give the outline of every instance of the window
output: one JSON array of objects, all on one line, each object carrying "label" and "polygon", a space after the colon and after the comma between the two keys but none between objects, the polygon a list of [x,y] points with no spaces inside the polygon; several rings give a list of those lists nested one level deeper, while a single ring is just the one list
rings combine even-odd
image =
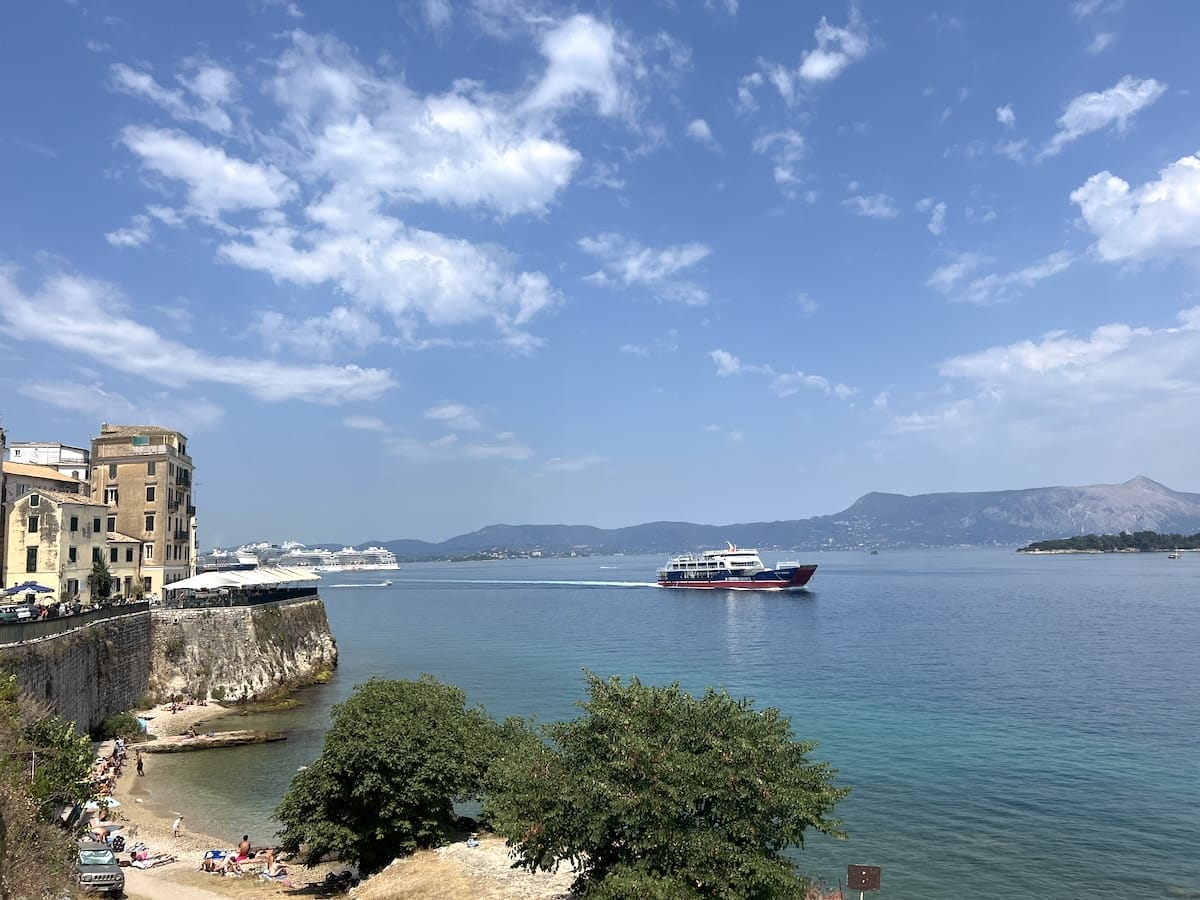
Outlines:
[{"label": "window", "polygon": [[154,552],[153,554],[154,547],[153,543],[145,543],[144,546],[144,553],[143,558],[146,560],[153,560],[154,556]]},{"label": "window", "polygon": [[28,531],[30,534],[39,532],[39,516],[30,516],[28,519]]},{"label": "window", "polygon": [[150,442],[149,436],[140,435],[138,436],[133,436],[131,442],[132,446],[147,446]]},{"label": "window", "polygon": [[92,563],[99,563],[103,561],[102,553],[102,549],[98,547],[94,547],[92,550]]},{"label": "window", "polygon": [[70,532],[77,532],[79,529],[79,523],[78,516],[71,516],[70,519],[69,528]]},{"label": "window", "polygon": [[117,464],[111,463],[108,467],[108,475],[109,479],[115,479],[117,476]]},{"label": "window", "polygon": [[73,470],[72,473],[72,477],[77,478],[75,479],[80,479],[81,476],[79,470]]},{"label": "window", "polygon": [[101,518],[97,517],[93,519],[93,533],[99,533],[101,529]]},{"label": "window", "polygon": [[125,562],[130,563],[134,562],[134,551],[132,547],[127,547],[125,554]]},{"label": "window", "polygon": [[68,562],[73,563],[77,562],[77,549],[74,545],[68,548]]},{"label": "window", "polygon": [[67,590],[67,594],[73,597],[78,594],[79,587],[79,583],[78,579],[70,578],[66,580]]},{"label": "window", "polygon": [[109,505],[117,505],[119,501],[119,493],[117,488],[113,487],[108,487],[105,492],[105,502]]},{"label": "window", "polygon": [[155,522],[155,518],[154,514],[145,514],[145,531],[150,532],[154,531]]},{"label": "window", "polygon": [[117,563],[119,560],[119,549],[115,547],[109,548],[109,561],[112,563]]},{"label": "window", "polygon": [[106,527],[107,531],[112,532],[116,531],[116,515],[109,515],[107,518],[107,523]]},{"label": "window", "polygon": [[26,557],[26,573],[37,572],[38,552],[38,547],[31,547],[27,548]]},{"label": "window", "polygon": [[40,505],[40,497],[37,493],[30,496],[30,507],[36,507]]},{"label": "window", "polygon": [[156,461],[147,461],[147,475],[156,475]]},{"label": "window", "polygon": [[146,487],[146,502],[154,502],[155,498],[156,491],[155,486],[151,485]]},{"label": "window", "polygon": [[150,592],[152,589],[152,582],[150,577],[145,577],[143,580],[143,590],[146,592]]}]

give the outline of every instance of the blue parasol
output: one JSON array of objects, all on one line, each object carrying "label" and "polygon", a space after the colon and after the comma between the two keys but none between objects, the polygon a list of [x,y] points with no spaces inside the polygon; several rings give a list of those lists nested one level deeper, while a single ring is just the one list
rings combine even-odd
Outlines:
[{"label": "blue parasol", "polygon": [[34,581],[29,581],[9,588],[3,592],[6,595],[11,595],[23,593],[47,593],[52,592],[52,588],[43,586]]}]

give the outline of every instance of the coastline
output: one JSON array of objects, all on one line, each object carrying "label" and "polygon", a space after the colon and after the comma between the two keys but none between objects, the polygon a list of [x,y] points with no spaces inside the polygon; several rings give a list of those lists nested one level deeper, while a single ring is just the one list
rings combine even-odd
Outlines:
[{"label": "coastline", "polygon": [[[289,874],[286,881],[260,879],[256,872],[238,877],[227,877],[199,871],[206,850],[237,848],[241,833],[217,836],[188,828],[187,812],[173,810],[165,815],[146,803],[155,784],[157,757],[147,753],[146,775],[138,777],[135,765],[137,743],[130,743],[121,777],[117,780],[112,794],[121,804],[110,818],[123,826],[127,847],[140,841],[154,853],[169,853],[176,861],[150,869],[122,868],[126,875],[126,896],[132,900],[217,900],[228,897],[263,897],[294,893],[313,896],[313,889],[305,886],[324,882],[327,874],[353,868],[342,862],[329,862],[310,867],[285,859]],[[466,896],[486,900],[564,900],[574,876],[568,871],[533,874],[513,868],[503,839],[483,834],[478,847],[468,848],[464,840],[398,859],[351,891],[350,896],[371,900],[390,898],[433,898]],[[166,704],[134,713],[154,716],[147,723],[147,733],[159,738],[183,734],[189,726],[204,720],[201,713],[211,711],[210,719],[229,713],[225,708],[187,706],[174,715]],[[251,835],[252,847],[265,853],[273,836]],[[183,826],[178,837],[171,832],[175,815],[184,814]],[[112,754],[112,740],[97,745],[96,755]],[[222,753],[222,749],[206,749],[193,752]]]}]

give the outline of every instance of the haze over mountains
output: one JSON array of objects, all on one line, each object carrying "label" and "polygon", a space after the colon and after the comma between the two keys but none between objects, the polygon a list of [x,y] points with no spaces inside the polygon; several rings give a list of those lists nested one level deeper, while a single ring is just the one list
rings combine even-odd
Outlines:
[{"label": "haze over mountains", "polygon": [[759,548],[840,549],[896,547],[1017,546],[1034,541],[1082,534],[1145,530],[1189,534],[1200,531],[1200,494],[1176,491],[1140,475],[1124,484],[1036,488],[1005,491],[924,494],[912,496],[874,492],[866,494],[845,510],[832,515],[785,521],[713,525],[678,522],[654,522],[614,529],[603,529],[582,525],[493,525],[437,543],[409,539],[370,542],[391,549],[401,560],[472,554],[491,550],[559,553],[574,550],[596,553],[671,552],[724,546],[725,541]]}]

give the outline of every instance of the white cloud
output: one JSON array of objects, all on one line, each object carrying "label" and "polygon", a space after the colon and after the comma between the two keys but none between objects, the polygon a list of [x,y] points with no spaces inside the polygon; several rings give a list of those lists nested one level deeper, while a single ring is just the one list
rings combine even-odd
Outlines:
[{"label": "white cloud", "polygon": [[237,78],[223,66],[207,61],[197,61],[190,64],[194,74],[178,76],[183,89],[166,88],[158,83],[152,75],[121,63],[111,66],[112,86],[120,92],[145,99],[159,106],[178,121],[195,122],[222,134],[230,133],[233,123],[222,106],[233,101],[237,88]]},{"label": "white cloud", "polygon": [[916,205],[917,212],[930,212],[930,219],[927,225],[927,229],[936,236],[942,236],[945,231],[945,223],[947,211],[947,204],[943,201],[936,201],[932,198],[922,198]]},{"label": "white cloud", "polygon": [[1058,251],[1029,266],[1004,275],[993,273],[967,280],[967,276],[990,260],[977,254],[963,253],[951,262],[938,268],[925,283],[936,288],[953,300],[980,305],[988,305],[1010,301],[1038,283],[1067,269],[1077,260],[1069,251]]},{"label": "white cloud", "polygon": [[803,136],[793,129],[786,129],[762,134],[753,141],[752,148],[755,153],[770,156],[774,165],[773,170],[773,179],[790,195],[802,180],[798,170],[799,164],[805,156],[806,146]]},{"label": "white cloud", "polygon": [[723,350],[718,349],[710,352],[709,355],[716,365],[717,369],[716,374],[721,377],[727,377],[741,373],[741,363],[738,357]]},{"label": "white cloud", "polygon": [[448,428],[456,430],[477,430],[483,427],[478,413],[463,404],[448,402],[442,402],[426,410],[424,414],[425,418],[438,422]]},{"label": "white cloud", "polygon": [[1116,34],[1109,32],[1102,32],[1096,34],[1086,49],[1087,53],[1094,55],[1101,53],[1115,42],[1117,38]]},{"label": "white cloud", "polygon": [[379,432],[385,432],[389,430],[386,424],[380,418],[371,416],[358,415],[356,416],[348,416],[343,421],[343,425],[349,429]]},{"label": "white cloud", "polygon": [[1082,19],[1095,15],[1109,14],[1117,11],[1123,7],[1125,0],[1076,0],[1071,7],[1071,11],[1077,18]]},{"label": "white cloud", "polygon": [[452,18],[452,9],[449,0],[422,0],[421,9],[422,15],[428,25],[436,31],[443,30],[449,26]]},{"label": "white cloud", "polygon": [[151,237],[151,228],[149,216],[139,214],[133,217],[130,225],[125,228],[106,233],[105,237],[108,242],[114,246],[123,247],[140,247],[149,241]]},{"label": "white cloud", "polygon": [[546,471],[555,472],[576,472],[602,464],[608,461],[606,457],[598,454],[590,454],[579,458],[567,459],[555,457],[547,460],[544,466]]},{"label": "white cloud", "polygon": [[309,317],[298,321],[290,320],[280,313],[272,311],[260,312],[252,329],[259,334],[267,351],[275,355],[284,349],[320,359],[332,359],[345,349],[362,350],[377,342],[382,334],[379,326],[361,311],[344,306],[337,306],[325,315]]},{"label": "white cloud", "polygon": [[710,128],[705,120],[699,118],[691,121],[688,125],[686,130],[687,136],[701,143],[710,145],[714,143],[714,139]]},{"label": "white cloud", "polygon": [[804,53],[797,67],[792,69],[784,65],[767,60],[760,60],[758,70],[740,79],[738,89],[738,107],[744,111],[751,111],[758,107],[754,92],[768,82],[774,86],[786,104],[791,105],[797,101],[805,87],[832,81],[844,72],[851,64],[864,58],[872,46],[870,36],[856,6],[852,3],[847,26],[832,26],[824,16],[815,28],[816,47]]},{"label": "white cloud", "polygon": [[588,15],[577,14],[546,33],[541,40],[541,51],[547,62],[547,69],[522,106],[530,110],[551,110],[574,102],[581,97],[591,97],[602,115],[615,115],[623,111],[628,99],[624,92],[618,74],[627,64],[622,44],[613,28]]},{"label": "white cloud", "polygon": [[820,306],[818,302],[810,297],[806,293],[802,292],[796,296],[797,304],[803,315],[807,317],[813,315]]},{"label": "white cloud", "polygon": [[886,192],[873,195],[855,195],[843,201],[843,205],[849,207],[857,215],[872,218],[894,218],[900,213],[893,200]]},{"label": "white cloud", "polygon": [[586,280],[599,285],[615,283],[624,287],[641,286],[653,288],[659,297],[692,305],[702,305],[708,301],[708,293],[693,283],[674,279],[678,273],[699,263],[711,253],[711,248],[698,242],[670,246],[657,250],[648,248],[614,233],[604,233],[593,237],[582,238],[577,242],[581,249],[602,261],[603,269],[589,276]]},{"label": "white cloud", "polygon": [[174,427],[189,432],[214,425],[222,419],[224,412],[219,406],[199,396],[180,397],[176,391],[139,391],[135,401],[98,383],[82,385],[77,381],[41,381],[34,383],[24,383],[17,390],[44,405],[77,413],[88,418],[98,417],[104,421],[170,421]]},{"label": "white cloud", "polygon": [[892,426],[901,432],[923,432],[959,442],[1003,447],[1006,454],[1019,453],[1022,449],[1069,445],[1083,452],[1100,444],[1110,447],[1125,441],[1135,458],[1146,458],[1146,434],[1190,445],[1194,423],[1200,414],[1200,370],[1194,364],[1200,356],[1200,306],[1179,311],[1175,324],[1163,327],[1110,322],[1081,337],[1061,331],[946,359],[938,368],[955,392],[939,405],[897,417]]},{"label": "white cloud", "polygon": [[769,385],[770,391],[781,398],[794,395],[804,389],[814,389],[826,394],[832,394],[843,400],[848,399],[858,393],[857,389],[841,383],[832,383],[823,376],[809,374],[799,371],[777,374]]},{"label": "white cloud", "polygon": [[1015,127],[1015,113],[1011,104],[1007,104],[996,108],[996,121],[1009,130]]},{"label": "white cloud", "polygon": [[193,210],[202,216],[214,218],[222,212],[243,209],[266,209],[281,206],[295,191],[295,185],[273,165],[262,163],[250,163],[226,155],[222,149],[205,145],[182,133],[143,126],[130,126],[122,130],[122,142],[139,157],[147,168],[166,178],[184,182],[188,189],[188,201]]},{"label": "white cloud", "polygon": [[1068,144],[1081,137],[1113,126],[1119,132],[1123,132],[1134,115],[1155,102],[1165,93],[1167,86],[1153,79],[1138,79],[1128,74],[1112,87],[1102,91],[1083,94],[1072,99],[1058,120],[1059,129],[1038,155],[1038,160],[1058,154]]},{"label": "white cloud", "polygon": [[447,435],[436,440],[422,441],[407,437],[388,437],[384,439],[385,446],[396,455],[413,463],[432,463],[459,460],[497,460],[520,461],[529,459],[534,451],[511,435],[498,435],[492,441],[464,442],[455,435]]},{"label": "white cloud", "polygon": [[1092,176],[1069,196],[1079,208],[1083,223],[1097,239],[1094,250],[1101,259],[1112,262],[1178,258],[1195,259],[1200,246],[1200,155],[1183,157],[1159,171],[1159,178],[1133,190],[1126,181],[1105,171]]},{"label": "white cloud", "polygon": [[845,27],[833,26],[823,17],[814,32],[818,46],[804,55],[798,70],[799,78],[809,82],[822,82],[834,79],[852,63],[862,59],[870,49],[870,39],[856,7],[851,5],[849,21]]},{"label": "white cloud", "polygon": [[301,400],[326,403],[375,399],[395,384],[387,370],[328,365],[290,365],[266,359],[211,355],[170,339],[126,315],[126,301],[114,287],[102,282],[69,275],[55,275],[46,279],[39,291],[27,295],[16,283],[14,270],[0,268],[0,330],[22,340],[36,341],[75,356],[90,359],[103,366],[176,389],[185,384],[210,382],[232,386],[265,401]]}]

